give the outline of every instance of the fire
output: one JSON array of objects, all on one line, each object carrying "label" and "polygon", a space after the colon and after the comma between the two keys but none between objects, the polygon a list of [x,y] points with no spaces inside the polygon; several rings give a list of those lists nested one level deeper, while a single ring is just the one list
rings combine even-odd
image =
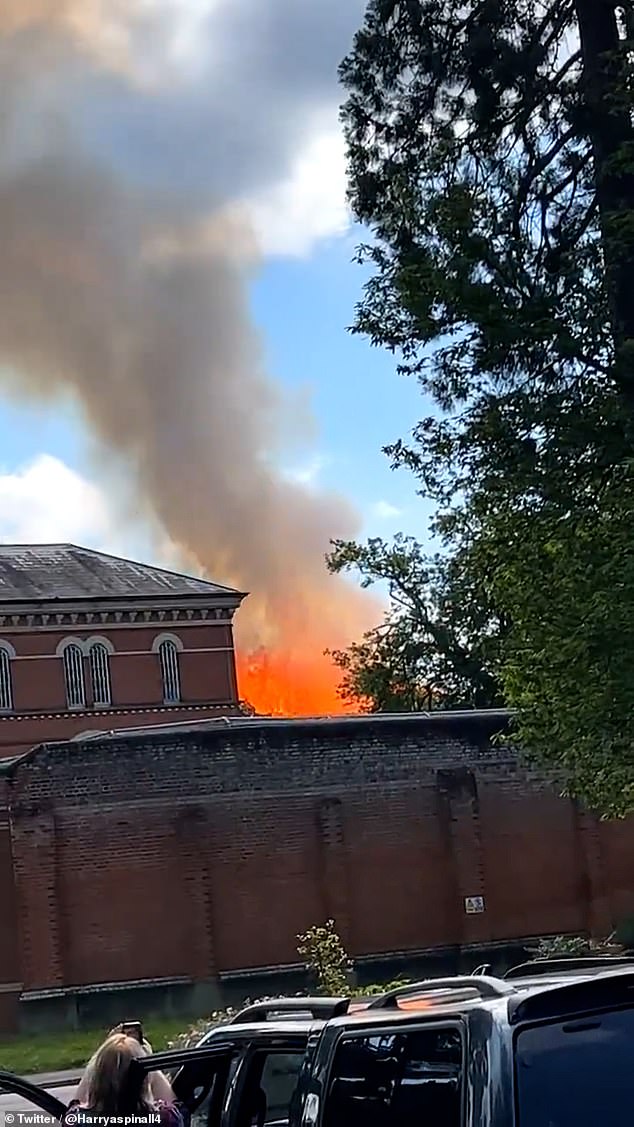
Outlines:
[{"label": "fire", "polygon": [[279,652],[263,649],[244,655],[237,654],[238,676],[240,698],[253,706],[257,713],[278,716],[308,716],[353,713],[360,709],[341,701],[337,691],[341,673],[329,657],[319,652],[310,652],[303,655]]}]

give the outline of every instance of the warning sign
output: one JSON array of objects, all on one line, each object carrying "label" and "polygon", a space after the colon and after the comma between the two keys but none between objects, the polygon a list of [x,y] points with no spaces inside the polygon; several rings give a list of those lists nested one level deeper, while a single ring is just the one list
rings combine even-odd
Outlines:
[{"label": "warning sign", "polygon": [[465,910],[466,914],[482,914],[485,910],[485,901],[483,896],[471,896],[465,898]]}]

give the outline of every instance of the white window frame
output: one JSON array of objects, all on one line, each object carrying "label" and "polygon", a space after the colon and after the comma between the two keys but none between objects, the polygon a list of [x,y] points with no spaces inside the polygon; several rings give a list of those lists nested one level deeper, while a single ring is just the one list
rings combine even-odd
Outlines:
[{"label": "white window frame", "polygon": [[12,676],[12,662],[16,655],[14,647],[8,642],[4,641],[0,641],[0,713],[6,713],[14,711],[13,689]]},{"label": "white window frame", "polygon": [[84,645],[89,661],[92,703],[94,707],[108,707],[112,705],[112,687],[110,665],[110,658],[114,651],[114,647],[108,639],[100,636],[88,638]]},{"label": "white window frame", "polygon": [[[71,637],[63,640],[57,647],[56,654],[62,658],[67,706],[68,710],[86,710],[86,691],[84,662],[85,650],[82,639]],[[73,653],[72,659],[70,655],[71,649]]]},{"label": "white window frame", "polygon": [[152,645],[152,651],[158,655],[161,674],[163,698],[163,704],[178,704],[182,701],[181,690],[180,655],[183,650],[182,640],[175,634],[161,634],[154,638]]}]

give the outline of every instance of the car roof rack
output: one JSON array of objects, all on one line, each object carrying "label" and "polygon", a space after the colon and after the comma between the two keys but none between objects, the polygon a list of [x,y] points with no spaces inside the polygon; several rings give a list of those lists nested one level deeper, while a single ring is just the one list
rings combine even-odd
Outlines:
[{"label": "car roof rack", "polygon": [[243,1024],[260,1021],[265,1021],[283,1017],[288,1018],[296,1014],[299,1021],[308,1013],[314,1020],[326,1020],[346,1013],[350,1002],[349,997],[282,997],[267,1000],[249,1005],[237,1013],[228,1024]]},{"label": "car roof rack", "polygon": [[447,1001],[451,999],[452,993],[472,991],[483,1000],[505,997],[513,993],[513,988],[498,979],[484,975],[474,976],[459,976],[441,979],[429,979],[393,989],[381,995],[369,1003],[367,1010],[397,1008],[399,1001],[437,994],[447,995]]},{"label": "car roof rack", "polygon": [[569,972],[592,970],[602,970],[634,965],[634,956],[627,957],[617,956],[596,956],[588,957],[549,959],[538,959],[521,964],[508,970],[504,976],[506,980]]}]

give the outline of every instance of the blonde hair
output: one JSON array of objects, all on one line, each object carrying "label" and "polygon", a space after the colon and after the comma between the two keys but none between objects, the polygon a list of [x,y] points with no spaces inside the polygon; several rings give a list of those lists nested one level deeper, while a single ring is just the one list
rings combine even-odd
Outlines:
[{"label": "blonde hair", "polygon": [[86,1086],[84,1103],[94,1113],[111,1115],[128,1114],[146,1111],[152,1104],[149,1074],[145,1075],[140,1089],[131,1090],[130,1067],[133,1061],[145,1055],[145,1051],[136,1039],[129,1037],[122,1033],[116,1033],[107,1038],[92,1057],[86,1069]]}]

